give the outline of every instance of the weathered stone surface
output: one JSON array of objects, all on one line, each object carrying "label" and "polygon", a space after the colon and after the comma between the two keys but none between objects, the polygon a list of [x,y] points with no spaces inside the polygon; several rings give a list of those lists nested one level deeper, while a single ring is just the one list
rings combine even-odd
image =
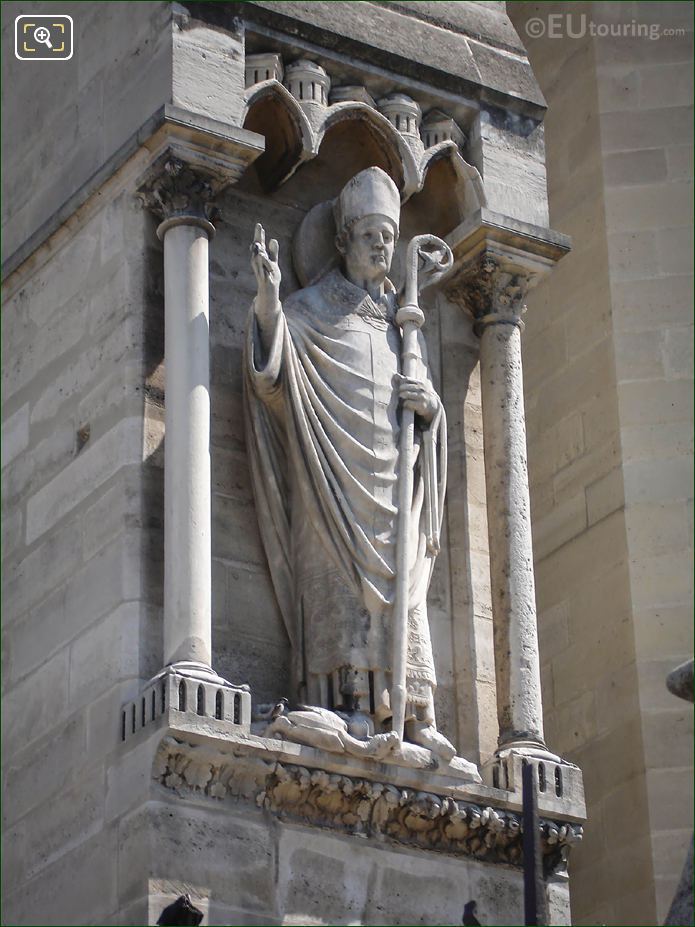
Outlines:
[{"label": "weathered stone surface", "polygon": [[6,750],[12,755],[22,750],[26,745],[50,732],[55,725],[61,723],[67,715],[69,674],[69,662],[67,649],[63,649],[53,657],[43,663],[38,673],[32,674],[13,687],[3,698],[3,742]]},{"label": "weathered stone surface", "polygon": [[27,543],[33,542],[61,518],[109,479],[122,467],[142,462],[142,421],[138,418],[123,419],[96,443],[89,446],[53,479],[30,498],[27,503]]},{"label": "weathered stone surface", "polygon": [[[117,874],[113,862],[118,856],[117,830],[112,828],[103,830],[71,851],[58,858],[22,887],[7,894],[5,900],[5,917],[19,925],[29,925],[39,920],[47,925],[59,925],[65,921],[75,924],[86,923],[85,911],[94,912],[93,919],[104,922],[118,910]],[[71,891],[65,891],[64,885],[71,885]]]},{"label": "weathered stone surface", "polygon": [[[609,923],[639,918],[664,922],[682,862],[665,850],[658,821],[674,821],[674,807],[688,807],[691,789],[677,773],[691,738],[675,699],[668,710],[664,659],[674,664],[692,654],[691,622],[683,617],[691,608],[689,541],[685,536],[689,491],[684,483],[692,457],[689,403],[677,385],[692,368],[691,339],[684,339],[685,311],[692,299],[677,226],[685,225],[679,181],[687,177],[688,145],[683,136],[682,63],[693,34],[691,10],[668,8],[669,21],[683,29],[670,46],[664,34],[657,42],[618,34],[549,40],[526,38],[535,15],[547,26],[551,16],[578,24],[580,12],[559,4],[532,10],[525,4],[509,3],[510,16],[525,41],[550,105],[544,127],[548,154],[550,209],[556,223],[573,236],[575,251],[530,300],[526,338],[538,346],[528,352],[526,404],[531,442],[549,435],[569,411],[580,411],[584,445],[568,465],[532,454],[531,494],[539,530],[554,521],[553,551],[542,546],[536,571],[541,614],[558,602],[567,602],[566,638],[553,638],[546,676],[552,684],[545,695],[547,725],[585,769],[595,831],[573,863],[573,907],[576,920]],[[612,621],[613,634],[605,642],[611,655],[590,685],[597,705],[585,698],[589,679],[570,668],[596,648],[601,621]],[[629,862],[618,852],[617,807],[609,812],[610,795],[620,796],[620,806],[639,811],[643,826],[633,831]],[[627,8],[603,3],[592,5],[590,19],[616,29],[628,27]],[[558,364],[558,352],[549,344],[544,356],[541,345],[552,328],[564,334],[567,359]],[[641,4],[634,21],[659,23],[659,6]],[[600,758],[611,779],[597,773],[591,758]],[[683,853],[687,834],[680,829],[673,838]],[[586,524],[582,527],[581,502],[586,502]]]},{"label": "weathered stone surface", "polygon": [[436,24],[448,30],[461,33],[494,46],[505,47],[523,54],[525,50],[503,8],[478,3],[464,2],[446,5],[428,0],[386,0],[384,5],[417,18]]},{"label": "weathered stone surface", "polygon": [[29,441],[29,405],[25,404],[2,423],[2,464],[3,468],[27,448]]},{"label": "weathered stone surface", "polygon": [[[523,66],[525,79],[521,84],[521,71],[516,75],[521,97],[529,108],[539,114],[544,101],[524,59],[511,61],[482,35],[482,31],[502,31],[509,42],[515,41],[501,11],[477,12],[478,28],[471,24],[481,41],[468,40],[460,31],[449,31],[441,13],[437,17],[437,25],[422,18],[418,24],[417,41],[412,40],[414,35],[412,17],[399,11],[396,4],[383,4],[378,12],[380,30],[372,29],[375,12],[372,4],[361,2],[342,9],[337,21],[327,2],[316,3],[286,2],[280,4],[270,1],[245,5],[235,4],[225,13],[210,6],[198,13],[208,21],[221,24],[228,21],[230,14],[241,14],[248,22],[273,23],[291,35],[296,34],[364,60],[372,61],[376,50],[383,65],[392,67],[396,72],[420,77],[425,71],[434,85],[480,92],[481,85],[490,88],[502,97],[509,93],[508,71],[510,67]],[[483,49],[500,60],[498,66],[483,77],[475,55]]]},{"label": "weathered stone surface", "polygon": [[38,605],[80,567],[82,559],[80,526],[77,517],[63,524],[27,554],[23,552],[21,558],[17,549],[17,538],[13,539],[14,562],[6,570],[3,592],[3,602],[8,614],[8,622],[21,616],[28,610]]},{"label": "weathered stone surface", "polygon": [[54,799],[72,778],[75,756],[83,755],[86,745],[86,728],[84,716],[77,714],[59,727],[53,726],[49,735],[19,751],[8,765],[6,776],[6,787],[13,798],[11,806],[5,803],[4,812],[4,822],[15,821],[32,808],[49,799]]},{"label": "weathered stone surface", "polygon": [[[195,113],[201,113],[234,126],[240,123],[243,107],[244,83],[244,51],[243,34],[239,28],[229,33],[225,33],[207,28],[204,24],[189,15],[178,13],[174,15],[173,37],[171,102]],[[195,17],[195,6],[190,11]]]},{"label": "weathered stone surface", "polygon": [[[155,3],[133,15],[113,3],[98,16],[77,4],[68,4],[62,12],[72,14],[75,25],[75,46],[81,50],[47,81],[42,82],[39,92],[32,91],[35,74],[12,55],[4,59],[5,78],[17,88],[3,115],[20,140],[7,167],[8,189],[16,189],[23,197],[4,201],[4,260],[101,166],[102,160],[111,154],[164,102],[171,91],[171,35],[165,43],[160,40],[171,20],[167,3]],[[11,28],[13,14],[7,9],[3,16],[4,29]],[[91,37],[96,30],[104,37],[99,51]],[[13,178],[21,175],[25,182],[15,185]],[[51,13],[50,4],[36,8]],[[44,134],[39,125],[47,129],[49,135]],[[132,92],[139,85],[139,93]]]}]

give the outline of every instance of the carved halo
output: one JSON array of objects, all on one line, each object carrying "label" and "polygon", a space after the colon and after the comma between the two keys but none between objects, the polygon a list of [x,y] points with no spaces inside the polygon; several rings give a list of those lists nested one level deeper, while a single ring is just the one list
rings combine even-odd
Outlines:
[{"label": "carved halo", "polygon": [[311,286],[326,273],[339,265],[339,256],[334,243],[336,235],[336,230],[333,212],[333,201],[323,201],[309,210],[302,220],[294,236],[292,246],[292,254],[295,271],[302,287]]}]

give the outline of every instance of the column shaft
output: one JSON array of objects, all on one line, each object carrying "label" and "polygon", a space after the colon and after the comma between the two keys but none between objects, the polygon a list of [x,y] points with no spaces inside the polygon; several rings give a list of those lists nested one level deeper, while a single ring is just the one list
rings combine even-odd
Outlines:
[{"label": "column shaft", "polygon": [[164,229],[166,403],[165,410],[165,512],[164,665],[181,661],[191,661],[211,665],[211,562],[209,341],[208,232],[199,224],[181,222]]},{"label": "column shaft", "polygon": [[526,741],[544,744],[539,659],[538,651],[523,389],[520,330],[517,324],[483,323],[480,360],[489,545],[500,747]]}]

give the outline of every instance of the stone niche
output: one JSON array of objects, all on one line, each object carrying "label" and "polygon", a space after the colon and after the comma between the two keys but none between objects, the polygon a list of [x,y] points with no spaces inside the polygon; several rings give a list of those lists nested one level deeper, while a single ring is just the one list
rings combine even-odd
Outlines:
[{"label": "stone niche", "polygon": [[[242,128],[264,139],[264,150],[237,180],[214,196],[216,235],[210,254],[210,294],[212,525],[212,657],[218,681],[200,680],[168,671],[122,709],[123,763],[138,771],[139,802],[131,794],[123,844],[131,916],[155,921],[164,908],[185,891],[210,923],[460,923],[464,907],[473,901],[483,923],[519,924],[523,909],[522,764],[532,764],[537,790],[543,892],[551,923],[570,923],[567,861],[572,846],[581,840],[584,804],[580,771],[550,753],[493,752],[497,736],[479,361],[480,324],[465,292],[473,266],[459,246],[471,229],[485,228],[508,248],[500,292],[517,298],[519,271],[514,258],[529,237],[543,253],[530,278],[557,243],[550,232],[489,211],[485,186],[468,137],[481,137],[478,107],[392,76],[312,50],[311,55],[288,40],[267,38],[247,23]],[[449,482],[441,545],[427,601],[438,683],[435,700],[439,730],[456,746],[457,756],[447,761],[422,748],[404,756],[360,757],[269,735],[268,711],[290,687],[290,646],[270,577],[254,505],[242,400],[243,352],[256,286],[248,255],[258,221],[278,241],[282,300],[335,265],[334,233],[312,238],[303,219],[335,198],[350,178],[370,167],[380,167],[394,182],[401,198],[401,230],[391,276],[399,291],[404,286],[407,243],[416,235],[435,234],[452,244],[457,271],[445,287],[420,293],[431,373],[449,420]]]},{"label": "stone niche", "polygon": [[[450,116],[447,126],[451,134],[426,147],[431,131],[422,127],[421,104],[403,92],[384,92],[384,82],[354,68],[347,75],[339,68],[334,80],[330,58],[322,65],[275,52],[247,54],[244,127],[265,137],[265,148],[236,186],[230,186],[218,200],[220,219],[211,259],[210,297],[213,506],[213,619],[216,667],[223,677],[249,683],[255,702],[272,702],[287,691],[289,650],[256,525],[241,414],[242,372],[241,355],[256,284],[248,258],[256,221],[279,243],[283,298],[308,283],[316,270],[306,266],[301,256],[305,244],[316,252],[315,265],[327,269],[336,258],[331,235],[322,240],[303,241],[302,219],[316,206],[336,196],[348,180],[366,167],[379,166],[391,176],[402,194],[401,231],[391,276],[397,286],[403,286],[406,242],[426,231],[444,237],[487,202],[478,170],[464,158],[465,136]],[[486,547],[476,335],[468,318],[440,292],[422,295],[428,318],[424,331],[433,378],[453,425],[449,454],[448,506],[441,554],[436,563],[428,603],[438,675],[437,708],[443,730],[474,760],[480,757],[480,730],[474,719],[476,713],[495,715],[489,686],[495,670],[482,654],[492,652],[489,597],[483,574]],[[468,637],[480,635],[479,676],[476,680]],[[483,753],[493,742],[483,733]]]}]

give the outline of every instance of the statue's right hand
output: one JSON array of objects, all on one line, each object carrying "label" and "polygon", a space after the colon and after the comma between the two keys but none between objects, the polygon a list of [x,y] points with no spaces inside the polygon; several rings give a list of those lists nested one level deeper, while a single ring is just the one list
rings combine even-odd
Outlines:
[{"label": "statue's right hand", "polygon": [[266,249],[265,232],[262,226],[259,222],[255,227],[254,240],[251,246],[251,265],[257,281],[260,302],[265,304],[269,307],[278,303],[281,273],[278,261],[278,243],[274,238],[269,242]]}]

